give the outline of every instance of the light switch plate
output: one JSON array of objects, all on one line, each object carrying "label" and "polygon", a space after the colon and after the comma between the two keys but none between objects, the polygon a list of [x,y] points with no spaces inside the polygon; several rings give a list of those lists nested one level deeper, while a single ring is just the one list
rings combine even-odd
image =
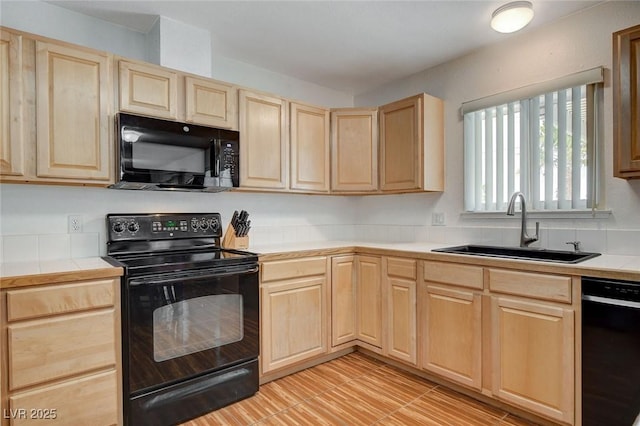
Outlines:
[{"label": "light switch plate", "polygon": [[443,212],[433,212],[432,215],[432,225],[435,226],[445,226],[445,213]]}]

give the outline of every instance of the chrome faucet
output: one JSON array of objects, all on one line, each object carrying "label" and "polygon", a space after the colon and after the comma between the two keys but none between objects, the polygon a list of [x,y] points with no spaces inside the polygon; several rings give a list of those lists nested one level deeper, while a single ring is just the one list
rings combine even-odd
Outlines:
[{"label": "chrome faucet", "polygon": [[536,222],[536,232],[534,236],[528,236],[527,231],[526,204],[524,195],[520,192],[515,192],[512,196],[509,202],[506,214],[512,216],[515,214],[515,206],[516,200],[519,196],[521,200],[521,224],[520,243],[520,247],[527,247],[531,244],[539,239],[539,222]]}]

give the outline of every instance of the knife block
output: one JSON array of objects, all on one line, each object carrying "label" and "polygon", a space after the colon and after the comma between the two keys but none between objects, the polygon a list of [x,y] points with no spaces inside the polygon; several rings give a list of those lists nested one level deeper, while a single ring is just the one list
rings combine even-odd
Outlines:
[{"label": "knife block", "polygon": [[225,233],[222,241],[222,245],[224,248],[237,249],[247,249],[249,245],[249,238],[247,234],[243,237],[237,237],[235,230],[231,224],[229,224]]}]

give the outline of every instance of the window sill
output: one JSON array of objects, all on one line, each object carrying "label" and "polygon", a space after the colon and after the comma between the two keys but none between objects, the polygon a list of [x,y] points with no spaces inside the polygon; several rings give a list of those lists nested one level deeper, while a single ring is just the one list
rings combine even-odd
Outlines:
[{"label": "window sill", "polygon": [[[612,210],[569,210],[565,211],[527,211],[527,218],[550,219],[608,219],[612,214]],[[483,211],[479,212],[463,212],[460,214],[460,218],[465,219],[503,219],[507,216],[505,211]],[[520,216],[521,212],[517,211],[515,216]]]}]

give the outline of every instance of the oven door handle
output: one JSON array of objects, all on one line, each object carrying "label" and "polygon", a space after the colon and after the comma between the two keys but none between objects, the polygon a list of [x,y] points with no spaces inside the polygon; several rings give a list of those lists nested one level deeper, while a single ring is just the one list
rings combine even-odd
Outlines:
[{"label": "oven door handle", "polygon": [[627,307],[636,309],[640,309],[640,302],[636,302],[632,301],[617,299],[612,299],[603,297],[587,295],[583,295],[582,300],[591,302],[596,303],[609,305],[623,307]]},{"label": "oven door handle", "polygon": [[195,273],[182,275],[177,277],[176,276],[165,278],[160,277],[162,276],[149,276],[128,281],[130,286],[147,285],[164,285],[187,280],[196,279],[222,278],[234,275],[242,275],[256,273],[259,271],[259,267],[255,266],[247,269],[246,267],[230,269],[225,269],[221,271],[204,274],[199,274]]}]

